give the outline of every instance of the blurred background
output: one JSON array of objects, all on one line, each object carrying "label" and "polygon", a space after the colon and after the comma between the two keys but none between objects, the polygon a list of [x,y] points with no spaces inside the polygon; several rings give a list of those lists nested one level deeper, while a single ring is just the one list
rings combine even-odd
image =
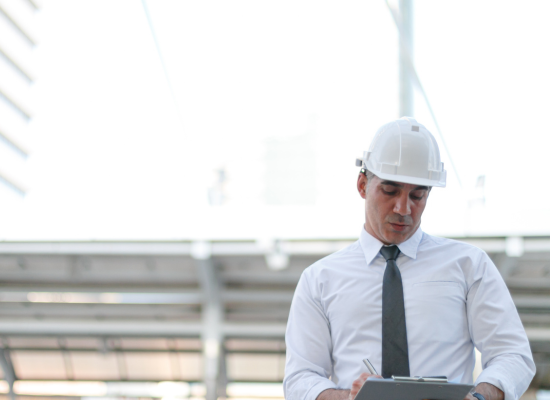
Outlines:
[{"label": "blurred background", "polygon": [[435,134],[448,172],[448,187],[432,191],[422,226],[426,232],[469,242],[485,250],[495,262],[510,289],[531,343],[538,371],[524,399],[550,399],[550,297],[550,186],[547,182],[550,135],[549,1],[495,1],[382,0],[370,1],[215,1],[189,2],[162,0],[0,0],[0,379],[0,397],[87,399],[281,399],[285,354],[284,331],[293,291],[302,271],[313,262],[355,241],[362,229],[364,205],[357,194],[355,158],[363,155],[378,126],[402,115],[413,116]]}]

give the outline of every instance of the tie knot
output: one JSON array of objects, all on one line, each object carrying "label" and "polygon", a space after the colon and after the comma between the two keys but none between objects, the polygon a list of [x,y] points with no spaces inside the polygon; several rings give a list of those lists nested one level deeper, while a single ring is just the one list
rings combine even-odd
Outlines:
[{"label": "tie knot", "polygon": [[394,260],[395,261],[398,256],[400,252],[399,248],[395,245],[390,245],[392,246],[384,246],[380,249],[380,253],[382,254],[386,261],[390,260]]}]

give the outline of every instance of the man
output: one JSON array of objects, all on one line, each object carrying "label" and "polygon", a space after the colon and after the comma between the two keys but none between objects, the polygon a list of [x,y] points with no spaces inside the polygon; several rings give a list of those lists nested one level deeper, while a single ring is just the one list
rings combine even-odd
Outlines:
[{"label": "man", "polygon": [[529,344],[512,299],[497,269],[485,252],[473,246],[453,240],[430,236],[420,230],[420,223],[432,186],[446,186],[446,173],[441,162],[436,141],[426,128],[411,118],[403,117],[380,128],[361,162],[362,169],[357,182],[358,192],[365,201],[366,220],[358,242],[317,262],[305,270],[299,282],[293,299],[286,332],[287,352],[284,385],[286,400],[353,400],[370,374],[362,362],[366,357],[385,378],[394,375],[421,376],[447,375],[449,381],[472,384],[475,360],[474,347],[481,351],[483,370],[467,400],[517,400],[527,388],[535,371]]}]

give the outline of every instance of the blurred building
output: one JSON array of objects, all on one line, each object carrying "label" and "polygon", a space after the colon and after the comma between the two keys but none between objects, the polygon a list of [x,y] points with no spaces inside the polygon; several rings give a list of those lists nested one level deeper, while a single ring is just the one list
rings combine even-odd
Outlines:
[{"label": "blurred building", "polygon": [[35,76],[35,63],[33,59],[34,49],[37,43],[33,28],[39,4],[37,0],[0,0],[0,178],[3,188],[24,195],[26,191],[26,159],[29,153],[27,147],[29,123],[32,117],[32,100],[31,91]]}]

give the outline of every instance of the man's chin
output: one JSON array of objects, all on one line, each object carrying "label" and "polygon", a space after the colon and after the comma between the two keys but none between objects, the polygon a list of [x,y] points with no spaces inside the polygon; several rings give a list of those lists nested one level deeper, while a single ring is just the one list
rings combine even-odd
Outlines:
[{"label": "man's chin", "polygon": [[387,232],[386,236],[386,240],[388,243],[395,244],[399,244],[409,239],[412,235],[412,233],[410,227],[406,227],[409,228],[403,231],[396,231],[392,229],[391,231]]}]

